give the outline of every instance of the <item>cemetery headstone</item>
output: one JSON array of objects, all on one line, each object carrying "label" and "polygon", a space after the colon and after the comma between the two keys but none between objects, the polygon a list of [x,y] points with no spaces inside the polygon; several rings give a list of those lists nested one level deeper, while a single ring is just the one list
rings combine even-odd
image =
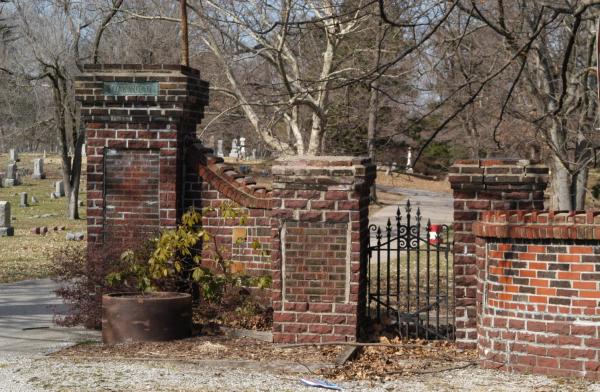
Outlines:
[{"label": "cemetery headstone", "polygon": [[232,145],[229,157],[233,158],[237,158],[239,157],[239,153],[238,149],[239,149],[238,145],[238,141],[237,139],[233,139],[232,141]]},{"label": "cemetery headstone", "polygon": [[15,163],[10,163],[7,168],[6,177],[4,180],[4,186],[7,187],[18,185],[18,179],[17,164]]},{"label": "cemetery headstone", "polygon": [[27,192],[24,192],[20,193],[20,207],[27,207],[29,206],[28,201],[28,196]]},{"label": "cemetery headstone", "polygon": [[50,199],[53,200],[57,199],[57,197],[55,193],[56,192],[51,192],[50,195]]},{"label": "cemetery headstone", "polygon": [[251,156],[252,160],[256,160],[257,159],[256,156],[256,151],[257,153],[256,149],[252,149],[252,154]]},{"label": "cemetery headstone", "polygon": [[55,191],[54,193],[57,198],[59,197],[63,197],[65,196],[64,181],[58,181],[56,182],[55,183]]},{"label": "cemetery headstone", "polygon": [[37,204],[39,203],[38,199],[34,196],[31,196],[31,203],[33,204]]},{"label": "cemetery headstone", "polygon": [[216,151],[216,144],[215,137],[213,134],[209,139],[209,143],[208,147],[212,149],[214,151]]},{"label": "cemetery headstone", "polygon": [[9,152],[9,161],[12,162],[18,162],[18,153],[16,149],[10,149]]},{"label": "cemetery headstone", "polygon": [[410,146],[408,149],[406,167],[406,172],[409,173],[413,173],[412,162],[412,150]]},{"label": "cemetery headstone", "polygon": [[11,214],[10,203],[7,201],[0,201],[0,236],[14,236],[14,229],[11,225]]},{"label": "cemetery headstone", "polygon": [[217,142],[217,149],[216,153],[217,157],[224,157],[223,144],[223,140],[219,139]]},{"label": "cemetery headstone", "polygon": [[43,158],[39,158],[34,160],[34,166],[32,178],[35,179],[44,179],[46,176],[44,170],[44,162]]},{"label": "cemetery headstone", "polygon": [[238,154],[240,159],[244,160],[247,158],[246,153],[246,148],[245,144],[246,142],[246,138],[242,137],[239,139],[240,145],[239,150],[239,154]]}]

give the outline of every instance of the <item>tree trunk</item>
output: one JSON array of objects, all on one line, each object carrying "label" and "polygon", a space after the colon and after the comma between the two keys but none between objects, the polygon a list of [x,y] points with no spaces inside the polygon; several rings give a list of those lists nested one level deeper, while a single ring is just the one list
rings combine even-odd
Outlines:
[{"label": "tree trunk", "polygon": [[66,194],[68,201],[68,213],[70,219],[78,219],[80,218],[78,209],[79,195],[82,160],[82,155],[81,155],[85,134],[82,129],[78,134],[77,140],[75,142],[73,162],[69,180],[69,193]]},{"label": "tree trunk", "polygon": [[553,156],[553,165],[551,175],[551,186],[552,196],[551,200],[551,209],[571,211],[573,209],[571,191],[571,176],[558,157]]},{"label": "tree trunk", "polygon": [[[367,141],[367,145],[368,155],[373,163],[375,163],[375,142],[377,134],[378,118],[377,119],[379,100],[379,79],[376,79],[370,86],[369,114],[368,118]],[[377,202],[376,184],[375,181],[371,187],[370,196],[372,202]]]}]

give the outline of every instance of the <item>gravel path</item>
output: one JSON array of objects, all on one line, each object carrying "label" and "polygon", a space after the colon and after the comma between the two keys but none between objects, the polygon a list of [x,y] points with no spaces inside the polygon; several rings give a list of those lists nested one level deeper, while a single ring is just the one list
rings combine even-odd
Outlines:
[{"label": "gravel path", "polygon": [[[301,386],[298,379],[312,375],[277,371],[264,371],[253,369],[238,369],[223,367],[209,367],[198,364],[187,364],[179,362],[123,361],[102,360],[97,361],[43,357],[39,358],[0,358],[0,392],[39,391],[71,391],[75,392],[102,391],[245,391],[316,391],[323,390]],[[412,392],[431,391],[504,391],[508,392],[531,391],[600,391],[600,384],[593,384],[579,380],[551,379],[543,376],[517,375],[496,371],[472,368],[433,374],[413,376],[385,382],[338,382],[346,391],[408,391]]]}]

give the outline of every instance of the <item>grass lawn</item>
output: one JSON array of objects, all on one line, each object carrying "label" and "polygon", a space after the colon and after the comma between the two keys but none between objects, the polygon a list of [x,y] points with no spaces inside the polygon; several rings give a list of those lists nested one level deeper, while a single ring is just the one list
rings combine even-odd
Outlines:
[{"label": "grass lawn", "polygon": [[[15,237],[0,237],[0,283],[12,282],[27,279],[47,277],[49,273],[50,257],[53,251],[74,242],[66,241],[66,232],[71,231],[86,231],[85,207],[80,207],[80,215],[82,219],[76,221],[67,219],[67,204],[66,197],[51,201],[50,194],[54,189],[54,183],[61,179],[60,170],[61,166],[60,159],[55,155],[48,155],[44,162],[47,178],[43,180],[34,180],[30,177],[33,166],[33,159],[41,157],[41,154],[19,154],[19,172],[23,169],[29,170],[29,174],[21,175],[22,185],[10,188],[0,188],[0,200],[10,202],[13,219],[12,225],[15,229]],[[19,196],[20,192],[28,192],[30,206],[26,208],[19,207]],[[30,230],[35,227],[47,226],[49,230],[48,234],[42,235],[31,234]],[[4,153],[0,158],[0,171],[5,171],[8,161],[8,156]],[[65,226],[67,230],[55,232],[51,229],[56,226]],[[35,196],[40,203],[31,205],[31,196]],[[86,195],[84,190],[79,197],[85,202]],[[85,247],[86,241],[76,243],[77,246]],[[81,189],[85,189],[85,179],[82,180]],[[40,217],[47,214],[52,215],[44,218]]]}]

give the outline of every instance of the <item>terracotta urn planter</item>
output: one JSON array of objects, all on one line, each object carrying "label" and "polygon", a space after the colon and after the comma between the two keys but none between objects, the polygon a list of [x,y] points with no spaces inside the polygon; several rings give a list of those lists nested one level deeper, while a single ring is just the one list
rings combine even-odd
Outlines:
[{"label": "terracotta urn planter", "polygon": [[129,342],[158,341],[165,341],[186,338],[191,336],[192,324],[192,299],[190,294],[171,292],[156,292],[147,294],[133,293],[105,294],[102,298],[102,335],[104,344],[113,344]]}]

